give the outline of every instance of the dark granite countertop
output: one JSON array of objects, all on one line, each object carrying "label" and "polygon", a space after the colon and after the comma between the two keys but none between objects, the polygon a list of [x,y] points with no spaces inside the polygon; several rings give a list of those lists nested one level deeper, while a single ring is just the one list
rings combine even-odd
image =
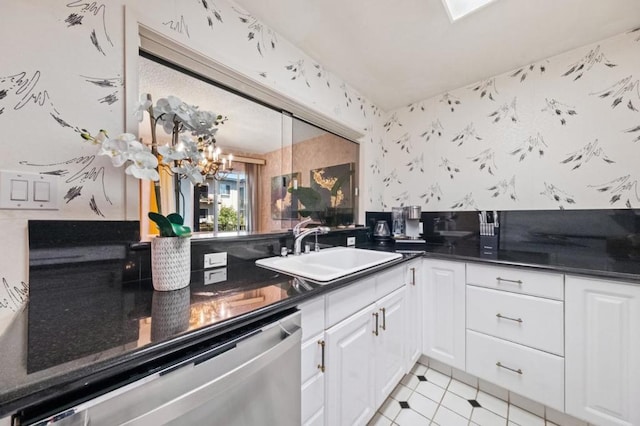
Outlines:
[{"label": "dark granite countertop", "polygon": [[546,251],[500,250],[489,256],[482,254],[477,241],[472,239],[433,244],[379,246],[372,243],[359,243],[358,247],[377,250],[408,251],[402,259],[325,285],[321,285],[257,267],[252,259],[237,257],[230,250],[228,267],[221,269],[193,270],[190,287],[172,292],[155,292],[149,279],[133,280],[127,271],[129,258],[123,260],[118,249],[113,247],[101,254],[100,261],[87,256],[80,263],[42,264],[30,270],[30,299],[27,307],[0,338],[0,417],[30,405],[49,401],[53,407],[59,405],[57,398],[61,393],[76,392],[84,396],[108,387],[115,380],[134,380],[148,371],[147,365],[169,362],[192,345],[219,345],[231,334],[243,333],[249,324],[265,320],[271,315],[293,308],[306,300],[347,285],[353,281],[409,259],[420,257],[533,268],[640,283],[640,262],[630,253],[617,255],[569,250]]},{"label": "dark granite countertop", "polygon": [[424,257],[432,258],[467,261],[509,266],[528,267],[568,274],[592,276],[606,279],[621,280],[640,285],[640,257],[636,257],[630,253],[618,255],[607,253],[550,251],[545,252],[510,250],[498,250],[493,254],[484,256],[476,243],[460,243],[453,245],[424,245]]},{"label": "dark granite countertop", "polygon": [[274,314],[293,308],[306,300],[347,285],[353,281],[417,256],[406,254],[403,258],[324,285],[302,280],[256,266],[253,259],[247,260],[230,256],[227,267],[192,271],[191,285],[183,289],[167,292],[154,291],[150,280],[123,281],[122,260],[85,261],[75,264],[45,265],[31,269],[30,298],[26,308],[0,338],[0,384],[0,417],[32,405],[48,403],[55,407],[60,404],[57,399],[61,393],[75,392],[84,397],[99,389],[109,388],[115,380],[131,381],[148,371],[144,364],[167,362],[192,346],[201,344],[211,346],[222,343],[231,336],[246,332],[245,328]]}]

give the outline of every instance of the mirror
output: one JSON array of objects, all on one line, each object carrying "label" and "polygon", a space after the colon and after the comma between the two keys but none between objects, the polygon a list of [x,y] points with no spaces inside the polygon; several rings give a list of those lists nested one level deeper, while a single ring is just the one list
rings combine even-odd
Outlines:
[{"label": "mirror", "polygon": [[[228,117],[219,127],[215,139],[223,157],[233,154],[233,170],[215,175],[206,175],[204,184],[195,187],[186,179],[162,181],[162,202],[163,212],[178,211],[185,219],[185,223],[195,231],[211,233],[216,236],[230,234],[265,233],[290,229],[302,217],[310,215],[318,221],[331,226],[348,226],[357,218],[356,207],[358,144],[319,128],[250,98],[236,91],[145,52],[141,51],[138,65],[139,93],[150,93],[153,100],[173,95],[190,105]],[[140,124],[139,135],[143,141],[150,142],[150,125],[147,114]],[[142,212],[153,198],[150,186],[142,184]],[[157,138],[160,144],[167,143],[172,138],[158,125]],[[319,200],[312,205],[303,195],[305,190]]]}]

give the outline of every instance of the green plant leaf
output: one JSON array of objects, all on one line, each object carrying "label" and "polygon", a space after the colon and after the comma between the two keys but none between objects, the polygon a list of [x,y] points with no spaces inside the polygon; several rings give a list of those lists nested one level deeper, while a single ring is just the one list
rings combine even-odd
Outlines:
[{"label": "green plant leaf", "polygon": [[177,236],[173,229],[172,224],[166,217],[156,212],[148,212],[149,219],[153,221],[157,225],[160,232],[160,237],[170,237]]},{"label": "green plant leaf", "polygon": [[322,198],[320,194],[315,190],[309,187],[298,186],[297,190],[290,187],[287,191],[297,196],[298,200],[302,203],[306,210],[312,211],[317,209],[318,204],[321,202]]},{"label": "green plant leaf", "polygon": [[148,215],[149,219],[156,223],[160,232],[160,237],[187,237],[191,236],[191,228],[183,225],[183,219],[178,213],[172,213],[166,217],[156,212],[149,212]]},{"label": "green plant leaf", "polygon": [[174,224],[184,225],[184,220],[183,218],[180,214],[176,213],[172,213],[166,216],[169,221]]}]

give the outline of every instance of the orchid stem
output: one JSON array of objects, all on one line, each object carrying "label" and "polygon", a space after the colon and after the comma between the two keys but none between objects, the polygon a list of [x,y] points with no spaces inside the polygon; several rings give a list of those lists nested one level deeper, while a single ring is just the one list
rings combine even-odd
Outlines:
[{"label": "orchid stem", "polygon": [[[157,142],[156,135],[156,120],[153,114],[153,105],[150,93],[148,94],[147,99],[150,103],[148,110],[149,115],[150,119],[151,133],[152,142],[151,146],[151,150],[154,156],[158,158]],[[154,191],[158,213],[162,215],[161,189],[160,180],[154,182]],[[160,170],[157,165],[156,170],[159,174]]]}]

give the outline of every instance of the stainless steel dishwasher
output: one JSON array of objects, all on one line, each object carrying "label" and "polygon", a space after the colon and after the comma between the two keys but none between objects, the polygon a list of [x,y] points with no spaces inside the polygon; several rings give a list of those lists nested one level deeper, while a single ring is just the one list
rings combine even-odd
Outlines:
[{"label": "stainless steel dishwasher", "polygon": [[208,352],[201,353],[120,388],[39,421],[37,425],[54,424],[58,426],[145,425],[213,425],[238,426],[271,425],[300,425],[300,341],[301,337],[300,312],[295,313],[252,331]]}]

